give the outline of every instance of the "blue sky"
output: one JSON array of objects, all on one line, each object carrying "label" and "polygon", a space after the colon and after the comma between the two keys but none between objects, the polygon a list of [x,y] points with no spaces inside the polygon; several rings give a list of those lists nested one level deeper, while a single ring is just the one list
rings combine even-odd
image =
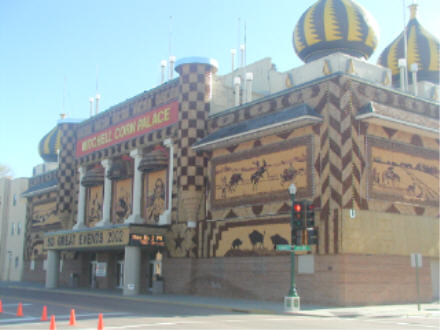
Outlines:
[{"label": "blue sky", "polygon": [[[312,0],[170,0],[166,1],[140,0],[117,1],[113,0],[72,1],[56,0],[0,0],[0,163],[11,167],[15,177],[32,176],[32,167],[43,162],[38,153],[38,141],[56,125],[60,113],[65,112],[70,118],[86,118],[90,115],[88,99],[96,94],[96,79],[98,75],[98,89],[101,96],[100,109],[104,110],[112,106],[158,85],[160,81],[160,61],[169,57],[170,41],[172,54],[179,58],[191,56],[202,56],[216,58],[219,62],[219,75],[230,71],[230,49],[239,46],[239,21],[242,36],[244,31],[243,23],[246,22],[247,64],[270,56],[280,72],[302,65],[294,51],[291,40],[293,30],[301,14],[316,1]],[[370,61],[375,63],[380,53],[403,29],[403,0],[357,0],[377,21],[380,31],[379,44]],[[440,0],[419,0],[418,21],[430,32],[440,38],[440,25],[438,19],[440,11]],[[407,6],[413,1],[406,0]]]}]

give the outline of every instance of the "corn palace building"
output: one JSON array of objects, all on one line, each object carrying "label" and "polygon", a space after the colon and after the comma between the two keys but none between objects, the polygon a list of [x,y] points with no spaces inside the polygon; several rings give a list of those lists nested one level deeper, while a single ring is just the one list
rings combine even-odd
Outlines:
[{"label": "corn palace building", "polygon": [[439,42],[419,24],[414,4],[407,27],[407,60],[405,64],[403,31],[382,53],[377,64],[366,61],[377,45],[377,31],[369,14],[354,1],[320,0],[305,11],[292,33],[294,49],[305,65],[285,72],[278,72],[269,58],[237,68],[225,75],[218,75],[216,60],[195,57],[179,59],[174,68],[179,76],[80,122],[64,117],[40,142],[39,151],[46,164],[39,165],[25,195],[28,201],[24,280],[45,282],[46,287],[87,287],[99,289],[121,289],[125,295],[172,293],[278,300],[286,295],[290,284],[290,253],[276,250],[278,244],[290,244],[291,202],[287,187],[293,182],[297,187],[296,200],[309,200],[315,207],[315,222],[318,238],[310,254],[296,256],[296,285],[303,302],[342,305],[414,302],[417,298],[415,271],[410,262],[411,253],[421,253],[420,294],[422,302],[438,298],[439,250]]}]

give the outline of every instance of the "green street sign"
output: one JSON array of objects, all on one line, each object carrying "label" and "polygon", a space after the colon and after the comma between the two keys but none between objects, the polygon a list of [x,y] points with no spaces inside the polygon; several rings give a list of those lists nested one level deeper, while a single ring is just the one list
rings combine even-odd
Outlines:
[{"label": "green street sign", "polygon": [[277,245],[276,247],[276,251],[292,251],[292,246],[287,244],[282,244],[284,245]]},{"label": "green street sign", "polygon": [[296,251],[311,251],[311,250],[310,246],[306,245],[301,245],[297,246],[294,246],[293,250]]}]

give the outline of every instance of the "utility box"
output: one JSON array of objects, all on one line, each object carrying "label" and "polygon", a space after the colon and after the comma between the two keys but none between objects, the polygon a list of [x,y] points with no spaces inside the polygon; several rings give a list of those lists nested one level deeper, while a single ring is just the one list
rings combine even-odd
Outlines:
[{"label": "utility box", "polygon": [[285,296],[284,299],[284,311],[288,313],[292,313],[299,312],[300,310],[300,297],[291,297]]}]

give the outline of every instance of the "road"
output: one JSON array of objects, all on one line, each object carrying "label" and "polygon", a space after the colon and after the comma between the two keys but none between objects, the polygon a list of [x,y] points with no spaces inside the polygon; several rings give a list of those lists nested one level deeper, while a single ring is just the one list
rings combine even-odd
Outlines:
[{"label": "road", "polygon": [[[300,315],[276,314],[256,314],[237,312],[220,308],[205,308],[201,306],[151,302],[139,299],[122,299],[115,296],[111,297],[50,291],[34,291],[17,288],[0,288],[0,297],[2,301],[3,311],[0,315],[0,329],[49,329],[50,323],[40,321],[43,306],[47,306],[48,316],[55,315],[56,329],[97,329],[99,312],[103,315],[104,329],[161,329],[165,330],[186,329],[196,330],[201,329],[425,329],[440,329],[439,319],[435,317],[428,318],[419,316],[399,317],[361,317],[354,315],[341,315],[337,317],[316,317]],[[69,321],[71,309],[75,309],[76,321],[76,326],[69,326]],[[22,302],[23,317],[16,316],[18,303]]]}]

